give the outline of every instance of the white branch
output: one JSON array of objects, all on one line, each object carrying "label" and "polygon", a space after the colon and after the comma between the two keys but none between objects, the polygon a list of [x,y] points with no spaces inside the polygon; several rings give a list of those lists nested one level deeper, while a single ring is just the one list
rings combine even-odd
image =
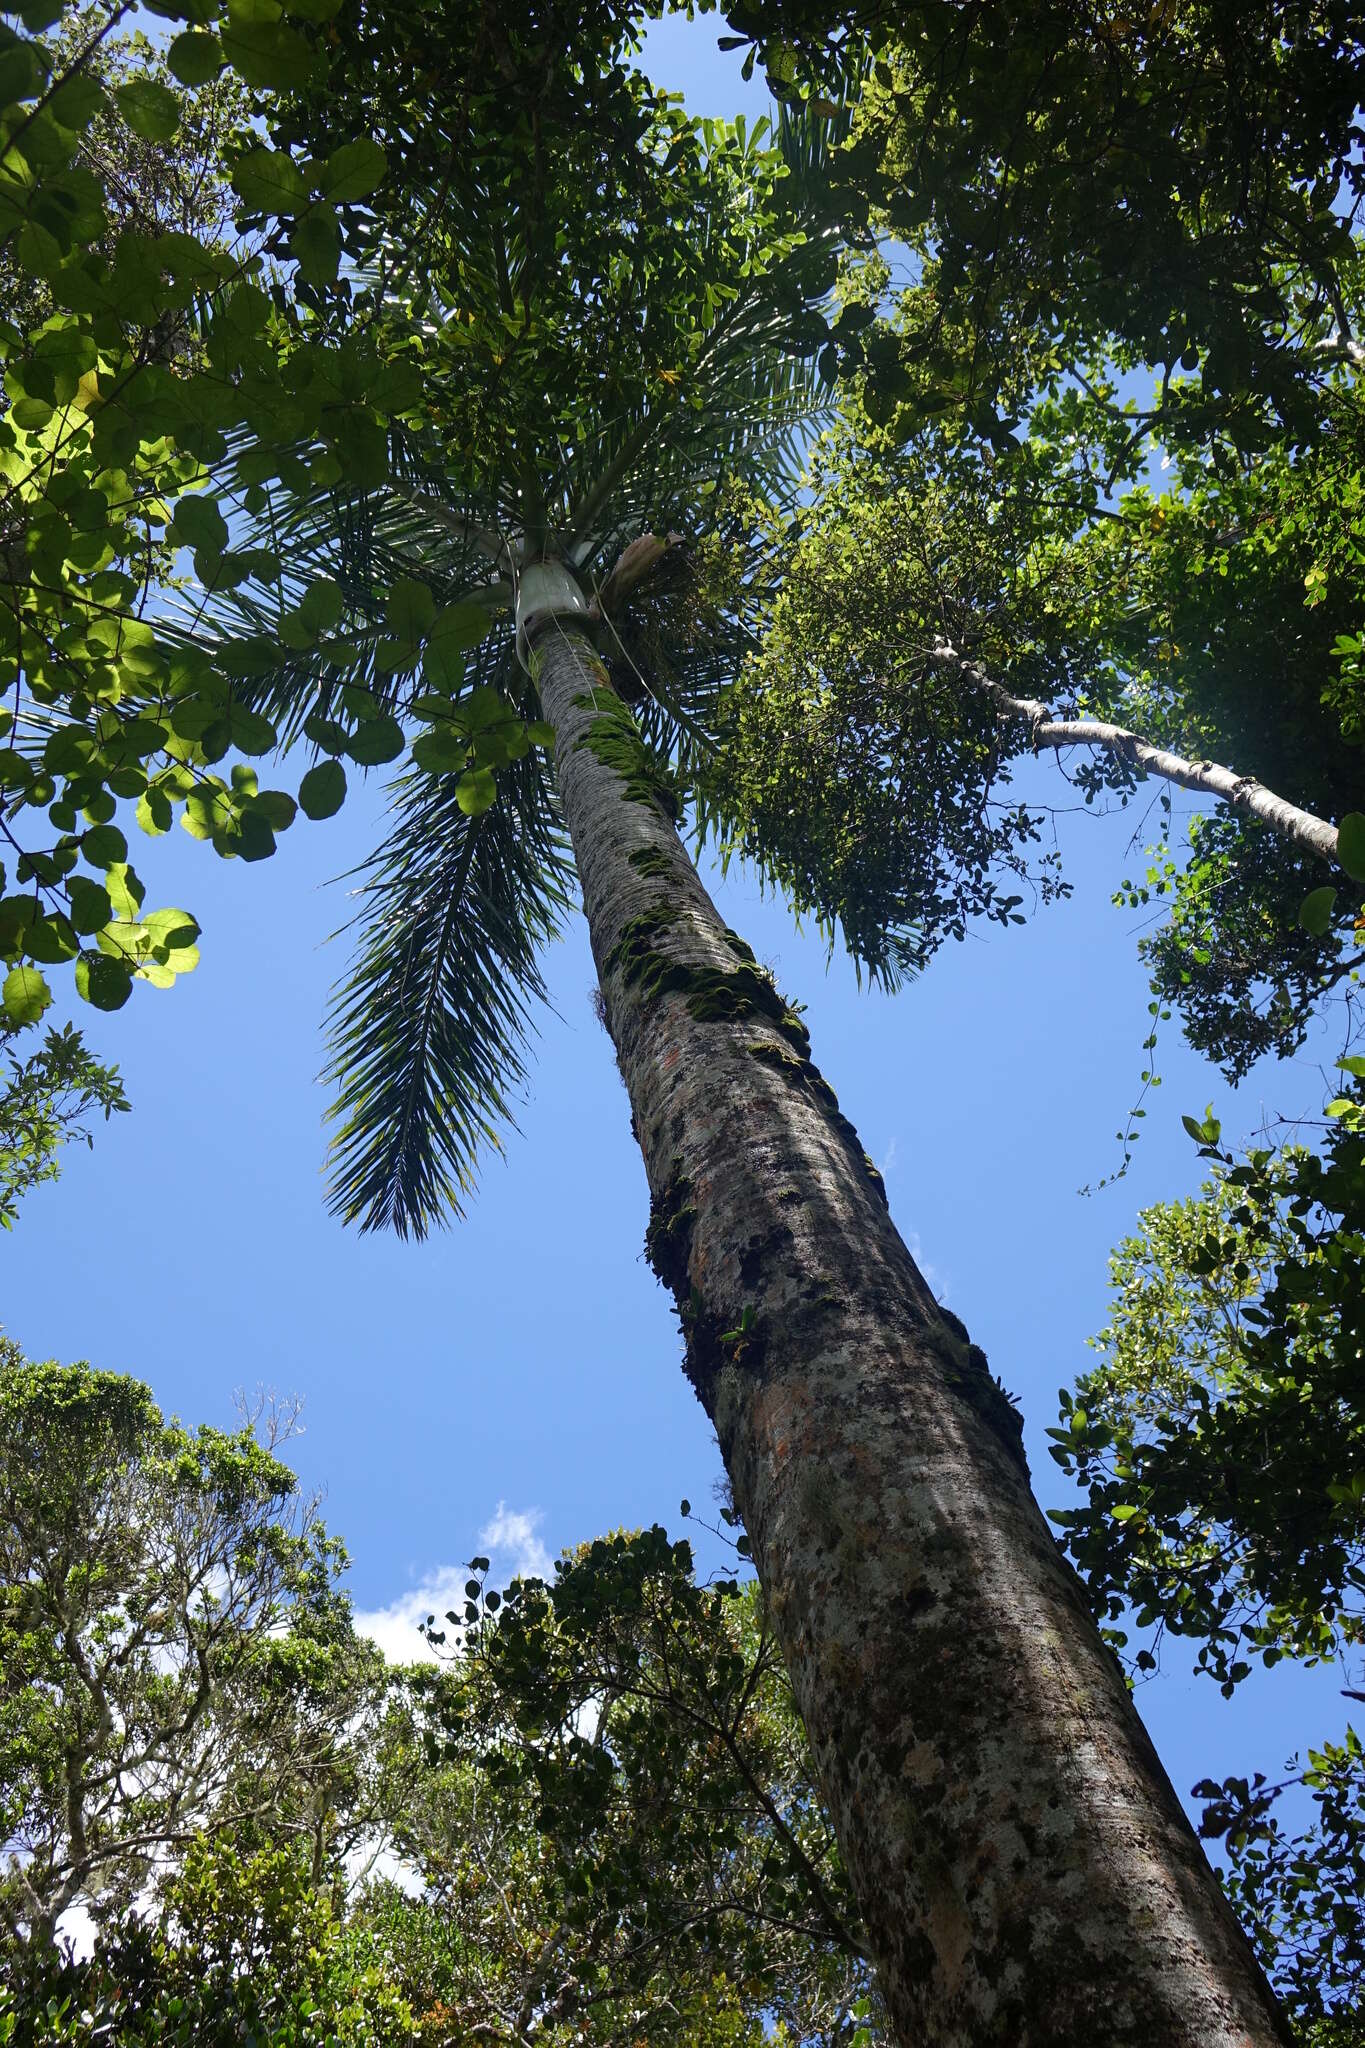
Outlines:
[{"label": "white branch", "polygon": [[1286,838],[1321,859],[1339,865],[1337,827],[1288,801],[1255,779],[1208,760],[1195,761],[1152,744],[1133,731],[1112,723],[1085,719],[1057,719],[1044,703],[1016,696],[942,640],[933,649],[934,660],[953,668],[996,706],[1002,717],[1026,721],[1035,752],[1044,747],[1098,746],[1169,782],[1219,799],[1235,809],[1251,813]]}]

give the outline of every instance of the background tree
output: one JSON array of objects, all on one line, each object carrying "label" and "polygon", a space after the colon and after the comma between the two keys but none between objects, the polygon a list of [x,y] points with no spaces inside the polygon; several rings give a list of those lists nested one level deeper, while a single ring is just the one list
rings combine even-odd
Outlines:
[{"label": "background tree", "polygon": [[[139,1383],[82,1368],[33,1367],[11,1352],[2,1371],[12,1470],[5,1487],[3,1744],[9,1931],[0,2037],[21,2043],[192,2041],[362,2045],[395,2040],[617,2041],[758,2043],[780,2018],[786,2040],[816,2048],[870,2048],[884,2036],[853,1907],[787,1682],[755,1583],[696,1584],[690,1548],[657,1528],[588,1544],[560,1563],[553,1582],[519,1581],[501,1595],[476,1559],[462,1610],[429,1631],[448,1661],[397,1671],[349,1632],[340,1547],[311,1523],[287,1467],[252,1437],[163,1425]],[[94,1952],[78,1959],[51,1938],[61,1909],[78,1899],[96,1905]]]},{"label": "background tree", "polygon": [[353,1637],[347,1604],[334,1587],[345,1556],[299,1495],[294,1474],[272,1454],[282,1429],[190,1432],[161,1418],[144,1386],[116,1374],[25,1361],[6,1340],[0,1374],[5,1449],[0,1454],[0,1790],[5,1858],[0,1897],[11,1968],[21,1973],[53,1943],[62,1913],[79,1902],[100,1916],[125,1910],[168,1858],[196,1837],[301,1841],[314,1883],[370,1824],[378,1730],[389,1681],[377,1650]]},{"label": "background tree", "polygon": [[[1113,1644],[1141,1674],[1156,1670],[1164,1635],[1191,1639],[1197,1666],[1231,1695],[1261,1662],[1339,1660],[1348,1674],[1362,1644],[1362,1485],[1358,1460],[1364,1114],[1358,1095],[1363,1061],[1350,1058],[1351,1091],[1335,1100],[1322,1153],[1297,1143],[1235,1155],[1222,1149],[1217,1120],[1187,1120],[1214,1172],[1198,1197],[1148,1209],[1112,1261],[1113,1315],[1095,1342],[1103,1359],[1064,1400],[1052,1455],[1086,1492],[1082,1506],[1054,1514]],[[1360,1740],[1349,1727],[1342,1742],[1323,1742],[1276,1779],[1204,1781],[1204,1831],[1230,1858],[1230,1893],[1309,2041],[1353,2040],[1364,1927],[1355,1876],[1362,1859]],[[1297,1834],[1276,1808],[1289,1784],[1307,1786],[1317,1813]]]},{"label": "background tree", "polygon": [[[1079,720],[1117,725],[1199,770],[1210,757],[1230,767],[1218,793],[1253,809],[1255,777],[1328,828],[1282,839],[1255,819],[1200,821],[1189,859],[1158,863],[1145,887],[1175,898],[1172,922],[1145,942],[1158,1001],[1180,1006],[1192,1041],[1238,1077],[1263,1050],[1293,1051],[1323,993],[1352,985],[1364,850],[1355,826],[1334,873],[1315,860],[1336,821],[1360,814],[1359,255],[1353,68],[1362,25],[1351,9],[1254,10],[1232,22],[1201,8],[1168,8],[1138,27],[1119,12],[836,9],[799,3],[730,9],[788,99],[867,76],[849,139],[832,167],[846,218],[869,252],[847,268],[827,351],[860,393],[842,455],[819,473],[830,498],[772,657],[745,693],[745,734],[766,750],[764,779],[747,778],[740,749],[722,788],[746,850],[757,851],[874,966],[895,973],[1005,892],[986,879],[1013,842],[976,812],[1000,761],[1035,745],[1080,743]],[[844,693],[821,665],[817,553],[846,520],[873,597],[857,654],[867,680]],[[968,780],[948,796],[904,805],[889,848],[856,859],[859,827],[885,826],[917,747],[943,762],[953,724]],[[1080,772],[1088,798],[1157,767],[1119,733]],[[839,753],[848,772],[805,789],[793,767],[808,736],[823,764]],[[899,521],[856,485],[868,459],[905,499]],[[941,641],[970,658],[933,682],[924,667]],[[905,535],[922,500],[934,559]],[[994,682],[998,731],[982,716],[981,683]],[[830,623],[852,609],[826,588]]]},{"label": "background tree", "polygon": [[758,2039],[777,2021],[789,2041],[841,2043],[879,2039],[863,1937],[829,1824],[813,1788],[808,1750],[757,1582],[696,1584],[689,1545],[655,1529],[601,1539],[560,1560],[553,1583],[516,1581],[505,1597],[471,1578],[464,1606],[428,1635],[453,1660],[438,1678],[413,1677],[419,1720],[433,1769],[417,1781],[397,1838],[426,1881],[425,1906],[446,1931],[440,1999],[453,2027],[496,2018],[514,2040],[534,2015],[547,2040]]},{"label": "background tree", "polygon": [[240,1852],[227,1837],[192,1839],[163,1879],[154,1905],[141,1915],[126,1910],[103,1926],[92,1956],[81,1960],[50,1950],[35,1959],[27,1983],[0,1987],[0,2037],[15,2048],[93,2048],[112,2039],[135,2048],[239,2047],[248,2040],[261,2048],[380,2048],[441,2039],[422,2032],[397,1982],[396,1956],[382,1943],[347,1928],[328,1890],[311,1883],[304,1861],[287,1847]]},{"label": "background tree", "polygon": [[62,1145],[80,1137],[94,1144],[88,1121],[98,1109],[105,1119],[130,1108],[116,1067],[101,1064],[88,1049],[80,1032],[70,1025],[47,1031],[40,1046],[24,1057],[12,1048],[23,1035],[13,1030],[0,1032],[9,1063],[8,1082],[0,1096],[0,1224],[12,1229],[22,1197],[33,1187],[61,1177],[60,1153]]}]

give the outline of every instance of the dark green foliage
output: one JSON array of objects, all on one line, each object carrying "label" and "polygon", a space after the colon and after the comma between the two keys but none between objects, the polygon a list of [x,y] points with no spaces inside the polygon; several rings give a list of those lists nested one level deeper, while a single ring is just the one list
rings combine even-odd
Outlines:
[{"label": "dark green foliage", "polygon": [[0,1338],[0,1817],[6,1857],[0,1873],[0,1946],[12,1978],[43,1968],[59,1916],[76,1901],[116,1920],[189,1837],[230,1835],[238,1847],[286,1841],[329,1870],[367,1824],[378,1724],[389,1683],[377,1651],[353,1637],[348,1604],[334,1586],[346,1560],[273,1450],[289,1421],[229,1433],[164,1421],[144,1385],[118,1374],[24,1361],[13,1344]]},{"label": "dark green foliage", "polygon": [[[545,2025],[615,2041],[629,2013],[631,2041],[755,2042],[764,2037],[759,2012],[782,2024],[792,2042],[881,2041],[880,2028],[857,2032],[870,1996],[857,1919],[824,1813],[792,1773],[806,1751],[757,1587],[695,1582],[690,1546],[657,1528],[595,1540],[560,1560],[552,1583],[517,1581],[505,1595],[484,1592],[478,1559],[463,1609],[432,1625],[433,1640],[448,1649],[453,1630],[462,1653],[428,1689],[423,1719],[434,1770],[425,1811],[415,1804],[410,1841],[431,1868],[435,1896],[459,1919],[468,1876],[446,1846],[474,1773],[486,1807],[526,1874],[514,1910],[529,1914],[551,1946]],[[472,1956],[454,1958],[441,1997],[469,2009],[479,1966]],[[471,1827],[466,1855],[490,1832],[487,1819]]]},{"label": "dark green foliage", "polygon": [[[996,766],[1028,744],[1028,734],[926,659],[941,636],[1010,688],[1069,715],[1108,717],[1192,759],[1217,758],[1332,821],[1365,802],[1360,645],[1365,627],[1356,343],[1362,292],[1357,215],[1365,192],[1354,126],[1362,23],[1351,9],[1166,7],[1139,21],[1120,9],[820,7],[817,0],[736,1],[730,18],[763,52],[774,89],[789,98],[866,86],[833,170],[848,221],[910,245],[909,283],[899,290],[873,246],[845,265],[829,355],[845,372],[848,447],[814,469],[815,501],[759,658],[732,701],[714,801],[737,841],[880,976],[895,978],[1004,900],[1003,877],[1026,872],[1031,820],[997,806]],[[1345,889],[1304,928],[1297,912],[1323,875],[1249,833],[1245,862],[1221,823],[1202,836],[1184,876],[1166,875],[1176,922],[1149,942],[1157,998],[1179,1006],[1192,1040],[1238,1074],[1262,1049],[1293,1050],[1317,1001],[1353,970],[1358,893]],[[1122,755],[1068,756],[1087,801],[1135,787]]]},{"label": "dark green foliage", "polygon": [[[1365,182],[1356,142],[1363,26],[1357,9],[1323,0],[1293,7],[1182,4],[1136,14],[1120,5],[988,4],[966,10],[865,0],[729,0],[735,28],[758,39],[773,89],[786,96],[851,86],[872,49],[876,58],[848,148],[836,160],[846,216],[906,241],[917,258],[896,333],[865,317],[835,320],[834,344],[845,366],[866,370],[877,417],[904,422],[955,414],[989,446],[1007,443],[1035,391],[1055,373],[1143,363],[1158,367],[1160,437],[1228,433],[1241,447],[1260,447],[1272,431],[1312,435],[1316,389],[1340,358],[1312,341],[1352,331],[1351,238],[1341,215],[1359,202]],[[1113,406],[1113,453],[1129,471],[1141,464],[1143,419]]]},{"label": "dark green foliage", "polygon": [[[1264,1775],[1200,1782],[1193,1793],[1206,1801],[1201,1830],[1206,1839],[1218,1842],[1228,1861],[1224,1884],[1263,1964],[1295,2020],[1304,2048],[1359,2048],[1365,1992],[1365,1750],[1358,1733],[1349,1727],[1343,1740],[1308,1752],[1307,1762],[1291,1758],[1284,1777],[1268,1783]],[[1299,1788],[1310,1796],[1310,1819],[1299,1826],[1276,1809],[1284,1793]]]},{"label": "dark green foliage", "polygon": [[75,1138],[94,1143],[87,1121],[99,1110],[106,1122],[113,1113],[126,1111],[129,1106],[117,1068],[97,1062],[74,1027],[67,1025],[60,1030],[50,1027],[40,1047],[24,1058],[12,1049],[16,1033],[0,1033],[0,1042],[7,1041],[10,1076],[0,1100],[0,1226],[12,1228],[20,1200],[33,1187],[61,1176],[60,1147]]},{"label": "dark green foliage", "polygon": [[76,1964],[51,1951],[26,1984],[0,1989],[0,2037],[16,2048],[96,2048],[115,2041],[123,2048],[315,2048],[395,2048],[423,2040],[384,1944],[347,1928],[301,1858],[287,1847],[240,1853],[230,1842],[193,1840],[162,1890],[157,1913],[142,1919],[127,1914],[103,1932],[90,1959]]},{"label": "dark green foliage", "polygon": [[522,1081],[529,1003],[543,996],[539,955],[565,913],[571,870],[543,757],[532,752],[500,772],[501,800],[479,816],[465,815],[454,778],[435,779],[410,770],[395,794],[395,828],[365,870],[360,952],[355,970],[337,993],[329,1021],[335,1049],[332,1075],[339,1083],[332,1154],[333,1205],[368,1228],[389,1226],[421,1236],[469,1191],[473,1155],[484,1143],[498,1144],[496,1123],[509,1115],[509,1092]]},{"label": "dark green foliage", "polygon": [[1242,1161],[1217,1149],[1218,1127],[1192,1124],[1216,1170],[1199,1198],[1144,1211],[1141,1235],[1123,1242],[1114,1258],[1115,1318],[1097,1341],[1106,1358],[1068,1397],[1054,1455],[1088,1492],[1088,1505],[1055,1516],[1099,1610],[1117,1621],[1125,1606],[1137,1608],[1139,1627],[1188,1635],[1198,1643],[1198,1663],[1229,1690],[1250,1672],[1249,1656],[1321,1658],[1365,1643],[1365,1608],[1359,1598],[1365,1547],[1365,1483],[1360,1477],[1365,1429],[1360,1360],[1365,1346],[1365,1129],[1358,1094],[1335,1103],[1327,1150],[1320,1156],[1299,1146],[1250,1152]]},{"label": "dark green foliage", "polygon": [[[1365,1113],[1359,1088],[1365,1060],[1348,1060],[1352,1089],[1329,1105],[1329,1134],[1321,1155],[1298,1145],[1235,1156],[1220,1149],[1217,1121],[1186,1119],[1214,1173],[1198,1198],[1144,1211],[1141,1235],[1123,1242],[1113,1260],[1114,1317],[1097,1341],[1105,1357],[1063,1400],[1053,1455],[1087,1492],[1083,1506],[1053,1513],[1111,1640],[1141,1673],[1155,1669],[1165,1634],[1190,1639],[1199,1668],[1230,1693],[1252,1675],[1253,1662],[1353,1660],[1365,1642],[1365,1288]],[[1365,1923],[1361,1907],[1365,1841],[1360,1740],[1352,1730],[1289,1765],[1283,1782],[1207,1781],[1194,1789],[1206,1802],[1203,1831],[1228,1857],[1228,1891],[1309,2045],[1339,2048],[1356,2041]],[[1289,1785],[1306,1786],[1317,1811],[1301,1830],[1276,1804]]]},{"label": "dark green foliage", "polygon": [[1237,1081],[1264,1055],[1290,1056],[1302,1046],[1317,1007],[1333,989],[1354,976],[1363,959],[1355,934],[1329,927],[1316,934],[1307,930],[1299,912],[1309,892],[1319,886],[1323,867],[1260,823],[1217,813],[1191,820],[1188,859],[1180,867],[1158,846],[1143,885],[1126,884],[1115,900],[1132,907],[1169,899],[1170,917],[1139,941],[1139,951],[1151,971],[1153,996],[1179,1010],[1188,1042]]},{"label": "dark green foliage", "polygon": [[1010,686],[1025,691],[1038,681],[1044,606],[1058,591],[1043,592],[1030,562],[1028,525],[988,519],[978,472],[951,454],[919,451],[901,461],[868,453],[842,433],[814,463],[815,508],[806,514],[765,625],[761,652],[742,669],[720,715],[721,749],[700,771],[705,794],[736,845],[832,934],[837,923],[854,957],[892,987],[921,968],[945,938],[962,938],[972,918],[1017,919],[1021,895],[1002,886],[1000,875],[1034,882],[1045,899],[1065,891],[1053,854],[1039,851],[1041,818],[1009,798],[1010,759],[1027,745],[1026,730],[1004,726],[988,701],[973,698],[933,656],[941,638],[989,659],[1004,656]]}]

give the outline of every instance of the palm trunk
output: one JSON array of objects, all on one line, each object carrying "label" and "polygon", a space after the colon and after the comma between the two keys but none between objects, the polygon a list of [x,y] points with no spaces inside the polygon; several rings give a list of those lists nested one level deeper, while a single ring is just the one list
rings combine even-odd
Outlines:
[{"label": "palm trunk", "polygon": [[603,994],[650,1186],[649,1257],[677,1300],[689,1376],[715,1427],[809,1735],[820,1782],[868,1927],[884,1996],[905,2048],[1000,2043],[1013,2048],[1259,2048],[1289,2036],[1029,1488],[1016,1415],[958,1322],[939,1309],[890,1220],[879,1178],[809,1058],[806,1031],[713,907],[671,824],[659,773],[578,624],[545,612],[532,625],[530,662],[557,739],[557,770]]}]

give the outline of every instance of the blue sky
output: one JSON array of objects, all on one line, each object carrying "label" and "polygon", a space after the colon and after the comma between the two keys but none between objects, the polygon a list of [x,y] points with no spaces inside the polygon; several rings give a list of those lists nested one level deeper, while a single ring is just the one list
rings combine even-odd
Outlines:
[{"label": "blue sky", "polygon": [[[92,1045],[121,1064],[135,1108],[69,1157],[64,1181],[31,1196],[17,1232],[3,1241],[5,1327],[35,1356],[79,1357],[140,1375],[186,1421],[229,1421],[234,1388],[264,1385],[303,1397],[305,1428],[292,1459],[352,1551],[354,1597],[395,1645],[467,1556],[491,1546],[504,1570],[615,1526],[676,1519],[681,1495],[704,1507],[720,1466],[710,1429],[682,1374],[675,1318],[642,1258],[647,1188],[610,1046],[589,1005],[594,976],[581,919],[553,951],[530,1100],[463,1222],[422,1246],[354,1235],[324,1213],[321,1015],[346,953],[323,941],[348,916],[344,887],[329,885],[374,843],[384,795],[375,780],[326,825],[297,824],[270,863],[226,865],[180,831],[132,850],[151,902],[184,904],[204,925],[202,966],[169,993],[141,990],[118,1016],[80,1015]],[[1257,1072],[1235,1097],[1166,1025],[1157,1058],[1162,1074],[1128,1178],[1088,1199],[1076,1190],[1112,1171],[1143,1058],[1147,989],[1135,952],[1136,918],[1110,906],[1112,888],[1143,865],[1134,812],[1057,821],[1077,897],[1013,932],[973,936],[896,999],[858,991],[852,971],[740,873],[715,887],[724,915],[807,1006],[816,1057],[885,1174],[893,1214],[941,1296],[962,1316],[1024,1408],[1036,1488],[1045,1507],[1066,1497],[1043,1436],[1105,1316],[1106,1253],[1145,1203],[1193,1189],[1201,1175],[1179,1114],[1213,1101],[1235,1141],[1271,1111],[1315,1112],[1336,1045],[1325,1035],[1292,1068]],[[1172,1659],[1140,1703],[1180,1792],[1202,1774],[1267,1767],[1344,1725],[1340,1674],[1276,1669],[1227,1703]],[[650,38],[650,69],[701,113],[763,109],[714,51],[714,21],[671,21]],[[1072,795],[1047,762],[1029,767],[1030,787],[1065,805]]]}]

